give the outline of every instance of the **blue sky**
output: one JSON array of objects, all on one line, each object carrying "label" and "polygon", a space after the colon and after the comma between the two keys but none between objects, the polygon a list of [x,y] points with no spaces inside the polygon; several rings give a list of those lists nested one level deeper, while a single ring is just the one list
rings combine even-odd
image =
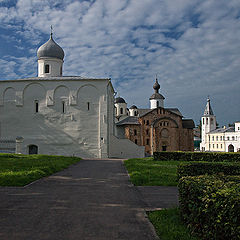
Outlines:
[{"label": "blue sky", "polygon": [[178,107],[186,118],[193,118],[197,125],[206,105],[207,96],[210,95],[213,110],[220,125],[240,121],[240,0],[111,0],[80,1],[68,0],[0,0],[0,79],[12,79],[37,76],[37,59],[36,52],[39,46],[48,40],[50,31],[50,24],[54,29],[54,40],[65,50],[64,75],[77,75],[89,77],[111,77],[115,89],[128,103],[128,107],[133,104],[144,108],[149,106],[149,98],[153,92],[152,86],[157,73],[161,87],[160,91],[165,97],[165,107]]}]

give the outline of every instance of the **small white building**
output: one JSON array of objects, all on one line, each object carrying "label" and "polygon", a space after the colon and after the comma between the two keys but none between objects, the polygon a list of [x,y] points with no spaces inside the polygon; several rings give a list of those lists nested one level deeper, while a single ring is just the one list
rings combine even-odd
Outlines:
[{"label": "small white building", "polygon": [[63,49],[53,40],[51,33],[49,40],[39,48],[37,52],[38,62],[38,77],[34,77],[14,80],[0,80],[0,139],[15,139],[20,136],[24,139],[21,148],[21,152],[25,154],[40,154],[73,155],[82,157],[97,158],[118,157],[122,158],[133,157],[144,157],[144,148],[138,146],[127,139],[118,139],[115,135],[114,91],[112,84],[110,79],[102,78],[88,78],[77,76],[62,76],[64,53]]},{"label": "small white building", "polygon": [[223,152],[239,152],[240,150],[240,122],[236,122],[233,127],[229,127],[217,128],[216,125],[216,118],[213,113],[210,103],[210,99],[208,98],[206,107],[203,115],[201,121],[202,127],[201,125],[202,130],[201,134],[202,136],[202,140],[200,146],[200,150],[202,151]]}]

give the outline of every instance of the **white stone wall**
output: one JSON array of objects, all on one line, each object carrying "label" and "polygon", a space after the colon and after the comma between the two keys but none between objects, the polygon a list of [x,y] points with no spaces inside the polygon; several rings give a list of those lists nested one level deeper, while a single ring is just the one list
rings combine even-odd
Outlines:
[{"label": "white stone wall", "polygon": [[[123,116],[127,116],[127,104],[125,103],[115,103],[116,111],[115,116],[118,117]],[[121,110],[122,108],[122,112],[121,114]]]},{"label": "white stone wall", "polygon": [[144,148],[145,150],[144,146],[139,146],[135,144],[131,141],[127,139],[120,139],[114,136],[111,137],[110,153],[110,157],[125,158],[143,158],[145,155]]},{"label": "white stone wall", "polygon": [[[28,154],[28,147],[33,144],[38,146],[38,154],[45,154],[68,155],[75,155],[83,157],[108,157],[108,145],[109,139],[108,130],[108,121],[114,122],[110,117],[111,113],[107,114],[108,107],[106,90],[109,83],[108,79],[103,80],[73,79],[75,80],[60,78],[48,80],[45,79],[5,81],[0,81],[0,131],[2,139],[15,139],[18,135],[24,138],[22,149],[23,153]],[[38,100],[39,108],[39,112],[35,113],[35,104]],[[63,102],[65,103],[65,113],[62,112]]]},{"label": "white stone wall", "polygon": [[232,145],[234,148],[234,152],[240,151],[240,132],[226,132],[225,134],[225,138],[226,150],[228,153],[229,149],[229,145]]},{"label": "white stone wall", "polygon": [[202,129],[201,136],[202,140],[200,144],[200,150],[206,149],[205,150],[205,151],[209,151],[209,147],[208,138],[207,140],[208,135],[207,134],[211,131],[215,130],[216,128],[216,117],[214,116],[203,116],[201,119],[201,123]]},{"label": "white stone wall", "polygon": [[138,116],[138,109],[134,109],[136,108],[132,109],[129,109],[129,115],[132,116]]},{"label": "white stone wall", "polygon": [[[63,60],[54,58],[45,58],[43,59],[39,59],[38,62],[38,77],[51,77],[62,76],[62,72]],[[49,73],[45,73],[44,65],[45,65],[48,64],[49,66]]]},{"label": "white stone wall", "polygon": [[160,107],[164,108],[164,100],[162,99],[151,99],[150,102],[150,109],[154,109],[158,107]]}]

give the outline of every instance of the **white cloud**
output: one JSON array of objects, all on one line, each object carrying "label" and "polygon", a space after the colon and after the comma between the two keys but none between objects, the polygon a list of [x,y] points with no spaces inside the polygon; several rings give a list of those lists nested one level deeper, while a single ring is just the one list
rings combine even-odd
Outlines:
[{"label": "white cloud", "polygon": [[[106,77],[111,76],[116,89],[130,104],[134,103],[139,106],[147,106],[149,97],[152,93],[152,85],[157,72],[161,86],[161,90],[167,99],[165,104],[178,107],[190,117],[199,118],[202,113],[202,106],[208,94],[220,99],[228,91],[234,93],[229,102],[239,101],[239,96],[236,92],[240,82],[239,76],[240,72],[239,68],[240,44],[238,40],[240,36],[240,2],[236,0],[207,0],[203,1],[197,0],[173,0],[169,1],[149,0],[138,1],[132,0],[115,1],[109,0],[86,1],[18,0],[16,7],[7,8],[0,7],[0,20],[6,28],[13,27],[18,31],[21,41],[18,47],[25,47],[24,41],[30,42],[27,50],[32,57],[22,66],[21,58],[15,59],[15,69],[18,65],[22,71],[9,72],[8,78],[25,74],[34,74],[34,71],[29,71],[27,67],[30,62],[36,60],[36,47],[47,40],[45,34],[49,34],[51,24],[54,28],[54,38],[63,48],[66,54],[63,72],[67,75],[85,75],[95,77]],[[215,105],[220,116],[225,122],[228,117],[220,112],[222,108],[228,108],[228,102]],[[233,108],[234,113],[228,115],[233,120],[239,120],[240,113],[237,108]]]}]

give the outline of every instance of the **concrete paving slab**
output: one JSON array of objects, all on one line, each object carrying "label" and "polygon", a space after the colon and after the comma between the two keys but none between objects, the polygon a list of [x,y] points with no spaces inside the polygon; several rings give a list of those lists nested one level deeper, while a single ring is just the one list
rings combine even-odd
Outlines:
[{"label": "concrete paving slab", "polygon": [[173,186],[170,187],[166,186],[139,186],[135,188],[137,188],[140,194],[140,197],[144,202],[146,206],[146,210],[157,210],[165,208],[175,207],[179,205],[178,198],[178,188]]},{"label": "concrete paving slab", "polygon": [[158,239],[151,225],[146,217],[144,210],[146,206],[140,197],[139,192],[129,181],[129,179],[121,160],[83,160],[63,171],[37,181],[25,187],[0,187],[0,240],[49,240],[78,240],[112,240],[116,239],[121,240],[151,240]]}]

